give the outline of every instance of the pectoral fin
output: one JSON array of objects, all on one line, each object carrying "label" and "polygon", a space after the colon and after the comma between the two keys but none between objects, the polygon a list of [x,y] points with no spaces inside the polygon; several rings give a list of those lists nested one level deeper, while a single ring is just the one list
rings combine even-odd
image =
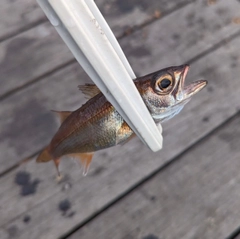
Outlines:
[{"label": "pectoral fin", "polygon": [[83,175],[86,176],[89,170],[90,165],[92,160],[92,158],[94,154],[95,153],[78,153],[76,154],[77,153],[69,155],[77,159],[81,164],[83,168]]}]

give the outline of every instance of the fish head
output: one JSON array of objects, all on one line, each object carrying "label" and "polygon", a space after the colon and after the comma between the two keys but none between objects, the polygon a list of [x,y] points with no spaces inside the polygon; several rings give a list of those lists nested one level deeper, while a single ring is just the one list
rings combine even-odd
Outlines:
[{"label": "fish head", "polygon": [[186,76],[189,70],[189,65],[185,65],[169,67],[150,74],[136,79],[135,83],[142,97],[152,116],[156,123],[165,121],[171,118],[177,114],[182,110],[184,106],[191,98],[194,95],[206,86],[207,81],[203,80],[196,81],[189,84],[185,85]]}]

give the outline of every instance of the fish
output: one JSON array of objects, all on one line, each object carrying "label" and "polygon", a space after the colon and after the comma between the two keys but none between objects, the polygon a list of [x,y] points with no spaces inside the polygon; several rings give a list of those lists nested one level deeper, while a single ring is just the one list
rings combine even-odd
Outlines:
[{"label": "fish", "polygon": [[[85,84],[78,87],[89,100],[75,111],[55,111],[59,116],[61,121],[61,125],[49,144],[39,155],[35,161],[39,163],[53,161],[57,170],[58,176],[60,178],[59,164],[62,157],[66,155],[73,157],[79,160],[83,167],[83,175],[87,175],[93,156],[96,151],[111,147],[128,142],[136,135],[123,118],[97,87],[95,84]],[[186,76],[189,70],[189,64],[168,67],[144,76],[137,78],[133,81],[152,117],[157,125],[172,118],[180,112],[193,96],[207,85],[207,80],[199,80],[191,83],[185,86],[185,82]]]}]

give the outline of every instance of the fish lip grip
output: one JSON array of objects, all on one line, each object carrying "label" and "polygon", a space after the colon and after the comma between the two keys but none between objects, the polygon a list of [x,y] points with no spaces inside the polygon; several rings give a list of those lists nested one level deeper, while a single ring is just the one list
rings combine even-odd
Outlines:
[{"label": "fish lip grip", "polygon": [[159,151],[162,147],[162,129],[161,125],[156,125],[133,82],[136,77],[120,46],[102,15],[93,0],[36,0],[43,10],[51,23],[55,28],[82,67],[106,97],[117,110],[140,139],[153,151]]}]

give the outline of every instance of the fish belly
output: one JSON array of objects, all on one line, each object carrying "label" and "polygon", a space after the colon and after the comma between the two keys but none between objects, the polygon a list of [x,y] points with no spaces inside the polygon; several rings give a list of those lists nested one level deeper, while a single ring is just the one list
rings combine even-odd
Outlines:
[{"label": "fish belly", "polygon": [[54,158],[60,157],[64,155],[76,153],[94,152],[103,149],[114,146],[118,144],[124,143],[133,133],[131,129],[123,119],[121,115],[113,108],[107,112],[93,116],[89,120],[79,127],[68,137],[61,141],[53,151]]}]

